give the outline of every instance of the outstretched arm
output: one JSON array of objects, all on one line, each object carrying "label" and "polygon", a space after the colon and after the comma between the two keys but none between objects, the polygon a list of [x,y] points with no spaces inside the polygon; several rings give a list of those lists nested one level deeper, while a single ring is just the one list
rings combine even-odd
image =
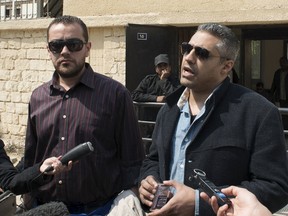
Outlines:
[{"label": "outstretched arm", "polygon": [[250,192],[246,189],[234,186],[229,187],[221,190],[221,191],[228,196],[234,196],[236,197],[231,199],[232,205],[228,207],[227,203],[224,206],[218,207],[216,197],[213,196],[211,199],[203,192],[199,195],[205,200],[210,203],[215,213],[217,213],[217,216],[268,216],[272,216],[271,212],[263,205],[260,203],[254,194]]},{"label": "outstretched arm", "polygon": [[[70,170],[72,166],[72,162],[68,162],[68,166],[63,166],[60,160],[59,161],[60,157],[56,158],[57,157],[52,157],[45,160],[41,163],[36,164],[33,166],[28,168],[21,171],[15,168],[6,152],[4,148],[4,144],[2,140],[0,140],[0,186],[4,191],[9,190],[16,194],[21,194],[26,193],[51,181],[54,175],[64,171]],[[53,166],[54,170],[47,173],[43,171],[49,166]]]}]

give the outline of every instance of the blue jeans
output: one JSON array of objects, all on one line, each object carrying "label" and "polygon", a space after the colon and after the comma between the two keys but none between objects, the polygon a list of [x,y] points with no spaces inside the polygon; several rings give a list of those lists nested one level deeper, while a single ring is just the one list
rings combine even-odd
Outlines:
[{"label": "blue jeans", "polygon": [[99,207],[91,212],[87,214],[85,213],[70,214],[70,216],[104,216],[108,214],[110,210],[114,200],[114,198],[113,198],[104,205],[100,207]]}]

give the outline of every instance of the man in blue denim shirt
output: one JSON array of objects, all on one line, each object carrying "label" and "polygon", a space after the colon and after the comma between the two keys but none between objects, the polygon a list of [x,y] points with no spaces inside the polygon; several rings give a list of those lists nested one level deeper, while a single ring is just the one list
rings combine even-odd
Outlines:
[{"label": "man in blue denim shirt", "polygon": [[171,186],[174,195],[161,209],[157,209],[149,213],[149,216],[168,215],[198,215],[205,216],[215,215],[210,205],[200,198],[198,185],[194,177],[193,169],[202,169],[213,183],[221,188],[230,185],[236,185],[246,188],[256,196],[271,212],[275,212],[286,204],[288,200],[288,170],[284,136],[280,113],[275,106],[257,93],[242,86],[233,84],[228,76],[233,67],[239,51],[239,41],[231,30],[225,26],[217,24],[204,24],[199,26],[197,30],[188,43],[182,43],[182,50],[183,58],[182,62],[180,82],[183,87],[177,90],[166,98],[166,103],[159,112],[152,138],[152,144],[147,157],[143,162],[139,178],[140,185],[139,190],[141,202],[151,208],[157,185],[161,183]]}]

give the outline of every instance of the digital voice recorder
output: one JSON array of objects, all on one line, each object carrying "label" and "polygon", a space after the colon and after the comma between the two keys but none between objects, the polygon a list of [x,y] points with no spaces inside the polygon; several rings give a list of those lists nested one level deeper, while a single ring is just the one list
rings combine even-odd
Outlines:
[{"label": "digital voice recorder", "polygon": [[218,205],[221,206],[225,204],[231,205],[231,202],[229,198],[223,193],[220,190],[217,186],[206,178],[206,173],[203,171],[199,169],[194,169],[194,174],[195,172],[194,179],[196,180],[197,184],[210,198],[214,195],[217,199]]}]

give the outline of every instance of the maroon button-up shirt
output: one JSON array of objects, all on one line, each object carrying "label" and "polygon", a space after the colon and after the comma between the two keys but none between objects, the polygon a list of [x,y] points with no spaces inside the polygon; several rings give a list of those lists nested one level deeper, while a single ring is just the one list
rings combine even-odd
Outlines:
[{"label": "maroon button-up shirt", "polygon": [[47,202],[53,200],[58,200],[70,205],[97,203],[101,204],[124,189],[128,189],[135,185],[139,172],[144,153],[137,121],[129,91],[120,83],[103,75],[94,72],[90,66],[86,63],[86,69],[79,83],[74,87],[66,91],[57,84],[58,74],[54,73],[52,80],[42,85],[33,91],[29,105],[29,112],[25,150],[25,167],[29,167],[36,163],[41,161],[48,157],[63,155],[77,145],[89,141],[94,145],[94,153],[80,159],[78,163],[74,163],[71,171],[55,176],[53,181],[32,193],[41,202]]}]

